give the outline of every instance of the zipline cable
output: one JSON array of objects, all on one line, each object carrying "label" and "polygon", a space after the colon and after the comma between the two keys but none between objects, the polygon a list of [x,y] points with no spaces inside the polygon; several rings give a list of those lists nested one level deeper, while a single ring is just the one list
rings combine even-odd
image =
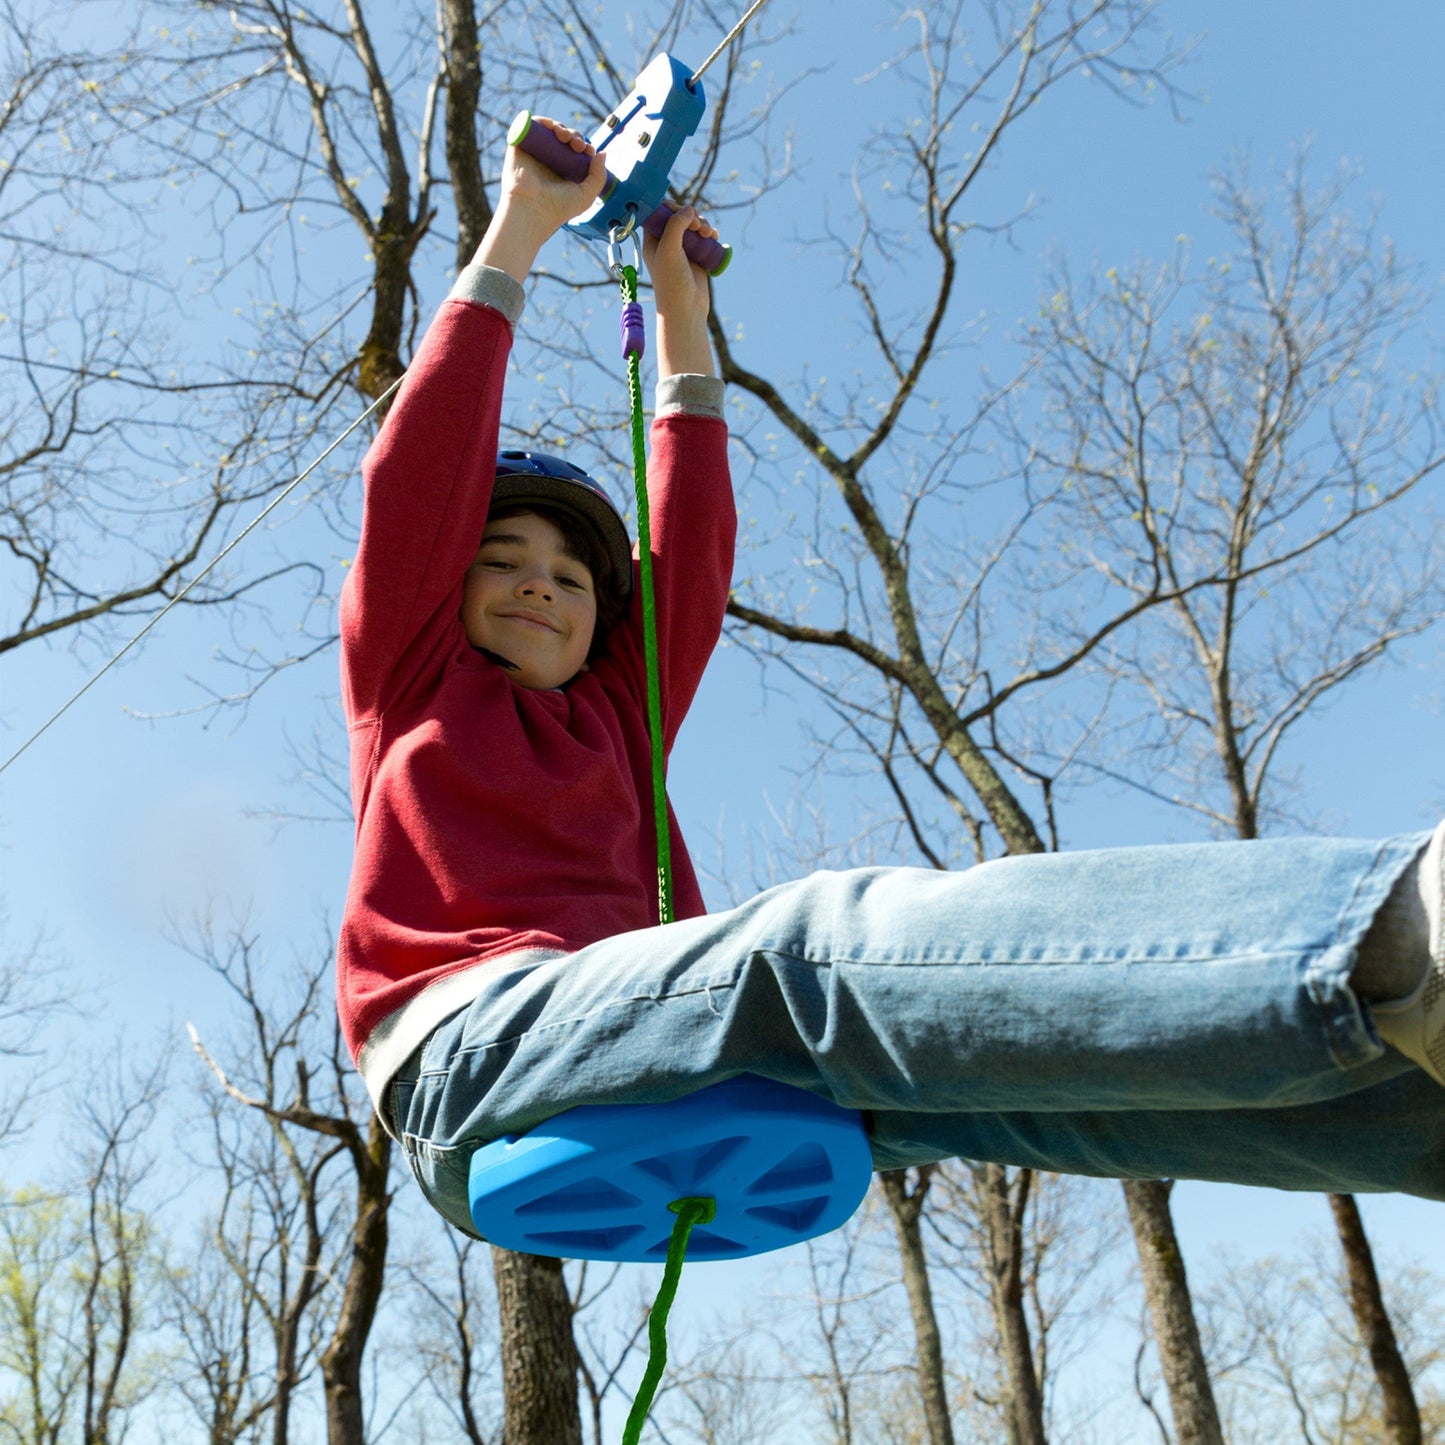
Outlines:
[{"label": "zipline cable", "polygon": [[[198,573],[116,653],[96,672],[0,765],[1,775],[16,761],[78,701],[156,627],[171,610],[185,599],[194,588],[278,506],[344,441],[392,395],[400,384],[400,377],[368,407],[301,473]],[[693,85],[727,48],[767,0],[755,0],[715,49],[692,74],[688,83]],[[662,885],[664,907],[668,901],[667,875],[664,870]]]},{"label": "zipline cable", "polygon": [[403,378],[399,376],[387,390],[351,422],[346,429],[271,501],[248,525],[219,552],[158,612],[13,753],[0,766],[0,774],[7,769],[130,651],[228,555],[253,531],[335,450],[397,390]]},{"label": "zipline cable", "polygon": [[753,15],[762,7],[766,0],[756,0],[717,47],[693,73],[688,82],[689,86],[693,85],[739,34]]}]

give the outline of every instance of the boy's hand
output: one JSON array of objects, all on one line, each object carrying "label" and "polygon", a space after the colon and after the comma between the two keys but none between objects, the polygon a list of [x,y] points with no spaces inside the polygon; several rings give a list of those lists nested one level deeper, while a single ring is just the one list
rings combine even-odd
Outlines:
[{"label": "boy's hand", "polygon": [[644,233],[643,254],[653,284],[658,323],[658,368],[660,376],[684,374],[714,375],[713,359],[707,332],[707,319],[710,308],[709,279],[706,272],[689,261],[682,248],[684,234],[691,229],[708,239],[717,238],[718,231],[699,216],[690,205],[679,210],[668,223],[661,240]]},{"label": "boy's hand", "polygon": [[587,178],[579,184],[564,180],[544,164],[512,145],[506,148],[498,207],[477,252],[476,260],[506,271],[520,282],[524,282],[542,246],[561,226],[593,205],[605,182],[605,164],[580,134],[546,117],[533,117],[533,123],[545,126],[576,152],[592,157]]}]

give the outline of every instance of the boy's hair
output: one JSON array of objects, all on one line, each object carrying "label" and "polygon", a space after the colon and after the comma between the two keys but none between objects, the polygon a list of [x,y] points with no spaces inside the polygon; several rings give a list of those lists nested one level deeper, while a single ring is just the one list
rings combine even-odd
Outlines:
[{"label": "boy's hair", "polygon": [[609,551],[593,526],[569,507],[543,500],[499,503],[488,512],[487,523],[527,514],[539,516],[557,528],[562,537],[565,550],[586,565],[592,577],[597,606],[597,619],[587,661],[592,661],[603,650],[609,633],[625,615],[628,598]]}]

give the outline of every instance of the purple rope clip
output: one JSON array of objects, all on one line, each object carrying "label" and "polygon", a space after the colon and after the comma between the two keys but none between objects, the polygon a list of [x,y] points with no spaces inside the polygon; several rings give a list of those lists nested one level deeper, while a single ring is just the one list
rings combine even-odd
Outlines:
[{"label": "purple rope clip", "polygon": [[621,315],[621,326],[622,356],[624,360],[634,354],[641,356],[645,351],[645,339],[644,318],[642,305],[636,301],[629,301],[624,304]]}]

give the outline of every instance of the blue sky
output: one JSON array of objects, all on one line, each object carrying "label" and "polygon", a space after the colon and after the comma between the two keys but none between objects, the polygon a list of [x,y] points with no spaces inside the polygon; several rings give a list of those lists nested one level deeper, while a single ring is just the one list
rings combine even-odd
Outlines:
[{"label": "blue sky", "polygon": [[[164,938],[167,922],[211,905],[221,913],[249,910],[278,953],[315,951],[341,909],[350,837],[342,823],[277,823],[272,811],[311,812],[315,801],[288,782],[334,680],[333,660],[279,678],[247,711],[202,724],[198,686],[226,686],[210,657],[226,640],[216,616],[173,613],[137,659],[119,666],[0,779],[0,859],[11,946],[37,932],[91,1011],[61,1043],[82,1059],[120,1029],[128,1039],[175,1038],[182,1019],[220,1017],[217,991]],[[1200,37],[1179,84],[1199,96],[1176,122],[1162,103],[1140,112],[1081,91],[1020,130],[997,178],[1014,202],[1033,194],[1038,210],[1013,240],[979,246],[964,310],[984,312],[1000,339],[1035,305],[1044,258],[1066,252],[1077,271],[1169,255],[1179,234],[1206,234],[1207,173],[1233,153],[1246,153],[1262,178],[1308,141],[1320,175],[1342,161],[1360,168],[1359,196],[1379,199],[1383,230],[1439,284],[1445,216],[1445,125],[1437,67],[1445,48],[1445,8],[1427,0],[1395,0],[1366,13],[1342,0],[1176,0],[1160,12],[1176,35]],[[1308,733],[1295,757],[1315,813],[1341,832],[1376,833],[1426,826],[1444,809],[1442,635],[1412,648],[1401,666],[1357,688]],[[735,650],[719,653],[673,760],[671,792],[699,864],[769,830],[769,808],[786,809],[807,750],[799,727],[807,697],[760,690],[754,665]],[[828,286],[810,287],[812,258],[787,239],[811,219],[796,212],[748,228],[718,302],[766,362],[771,327],[829,327]],[[835,131],[868,123],[868,87],[857,83],[880,45],[868,29],[877,7],[851,1],[829,7],[831,37],[854,52],[808,56],[829,69],[792,95],[808,195],[820,209],[843,191]],[[1323,1200],[1187,1184],[1176,1192],[1176,1210],[1194,1261],[1221,1246],[1268,1252],[1329,1224]],[[0,661],[0,753],[7,754],[74,690],[98,661],[97,652],[33,646]],[[1381,1250],[1407,1249],[1445,1272],[1440,1206],[1378,1199],[1366,1211]],[[1181,826],[1105,796],[1071,816],[1071,846],[1181,835]],[[1428,315],[1435,345],[1445,336],[1445,315],[1437,301]],[[593,320],[609,344],[615,321],[606,309]]]}]

